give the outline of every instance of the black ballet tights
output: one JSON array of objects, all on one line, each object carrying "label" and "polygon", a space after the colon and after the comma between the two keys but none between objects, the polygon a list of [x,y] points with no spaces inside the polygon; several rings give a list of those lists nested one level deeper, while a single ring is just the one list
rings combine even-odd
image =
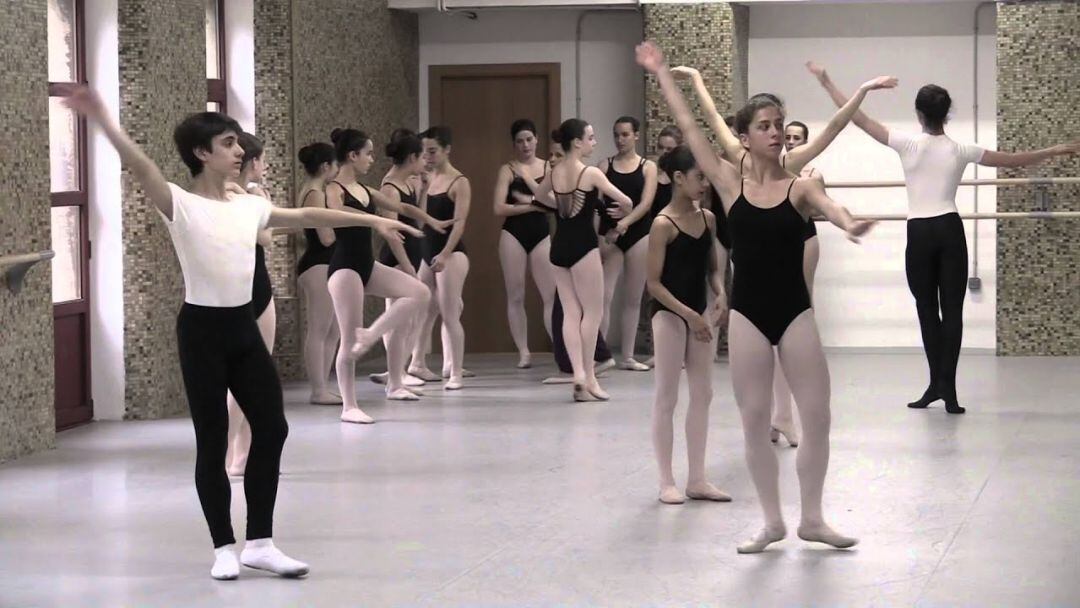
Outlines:
[{"label": "black ballet tights", "polygon": [[963,224],[958,214],[950,213],[941,216],[908,220],[907,229],[906,270],[909,288],[915,300],[930,377],[929,387],[920,399],[907,405],[913,408],[924,408],[937,399],[944,399],[948,413],[964,413],[965,409],[959,405],[956,392],[956,374],[962,339],[963,327],[962,313],[968,278],[968,255]]}]

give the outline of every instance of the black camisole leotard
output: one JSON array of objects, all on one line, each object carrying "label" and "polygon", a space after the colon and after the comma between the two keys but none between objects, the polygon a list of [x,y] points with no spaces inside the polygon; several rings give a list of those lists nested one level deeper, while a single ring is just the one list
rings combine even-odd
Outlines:
[{"label": "black camisole leotard", "polygon": [[[305,228],[304,233],[306,244],[305,250],[298,261],[297,268],[297,274],[298,276],[313,267],[319,265],[328,265],[332,254],[334,245],[323,245],[316,230],[311,228]],[[316,191],[314,190],[309,190],[305,194],[301,201],[301,208],[308,195]]]},{"label": "black camisole leotard", "polygon": [[[450,183],[445,191],[436,195],[427,194],[427,213],[436,220],[448,220],[453,219],[455,211],[455,204],[448,194],[456,181],[464,176],[459,174]],[[423,229],[425,234],[422,252],[422,259],[430,265],[434,257],[442,251],[447,243],[451,228],[447,229],[446,233],[441,234],[426,224]],[[465,253],[464,239],[460,239],[453,251]]]},{"label": "black camisole leotard", "polygon": [[[663,218],[672,223],[678,231],[677,237],[667,244],[661,278],[661,282],[676,299],[684,305],[700,314],[705,311],[707,304],[706,292],[709,263],[713,239],[713,234],[706,219],[704,229],[701,234],[695,237],[686,232],[669,216],[663,214]],[[652,315],[664,310],[672,312],[655,297],[652,301]],[[699,211],[704,219],[704,211]]]},{"label": "black camisole leotard", "polygon": [[803,271],[804,232],[806,220],[796,209],[790,199],[794,178],[782,203],[771,207],[759,207],[749,202],[741,188],[739,196],[731,207],[728,216],[733,252],[734,274],[731,308],[744,316],[774,345],[778,345],[784,333],[792,321],[811,306]]},{"label": "black camisole leotard", "polygon": [[[423,239],[405,233],[403,245],[408,259],[414,270],[419,270],[419,265],[422,258]],[[401,204],[416,206],[417,200],[415,190],[404,190],[392,182],[384,182],[384,185],[389,185],[398,190]],[[391,267],[396,267],[398,262],[389,246],[384,243],[380,251],[378,261],[384,265]],[[398,220],[407,225],[418,228],[419,224],[413,219],[399,215]]]},{"label": "black camisole leotard", "polygon": [[581,180],[588,167],[584,167],[580,173],[574,190],[564,193],[553,190],[556,200],[556,227],[551,246],[550,260],[553,265],[565,268],[570,268],[583,258],[592,250],[598,247],[597,233],[593,226],[593,218],[599,206],[599,192],[595,188],[587,192],[580,189]]},{"label": "black camisole leotard", "polygon": [[[642,158],[637,168],[630,173],[619,173],[614,166],[614,156],[608,160],[608,167],[605,175],[614,186],[629,197],[634,208],[640,205],[645,185],[645,178],[644,171],[645,159]],[[615,241],[616,247],[625,252],[632,248],[638,241],[647,236],[651,227],[652,216],[647,214],[642,218],[630,225],[627,231]],[[605,213],[600,216],[599,233],[604,234],[615,227],[616,221]]]},{"label": "black camisole leotard", "polygon": [[[345,227],[335,229],[336,243],[329,263],[328,277],[333,275],[337,271],[343,269],[350,269],[356,272],[365,284],[369,281],[374,263],[371,235],[371,227]],[[368,202],[366,206],[353,196],[345,186],[335,181],[343,190],[343,201],[345,206],[366,213],[372,213],[370,191],[364,184],[358,183],[368,194]]]},{"label": "black camisole leotard", "polygon": [[[550,228],[545,214],[533,212],[509,216],[505,218],[502,229],[515,238],[528,254],[550,234]],[[520,176],[514,175],[513,179],[510,184],[506,199],[506,203],[511,205],[518,204],[513,196],[514,192],[520,193],[526,196],[533,196],[531,191]],[[536,180],[539,184],[547,175],[547,163],[545,163],[544,175]]]}]

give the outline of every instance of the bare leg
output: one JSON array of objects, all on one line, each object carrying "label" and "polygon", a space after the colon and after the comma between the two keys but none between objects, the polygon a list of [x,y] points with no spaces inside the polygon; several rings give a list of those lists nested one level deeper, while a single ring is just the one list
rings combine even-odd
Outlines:
[{"label": "bare leg", "polygon": [[623,290],[623,305],[621,313],[621,324],[622,368],[633,371],[648,371],[649,367],[634,360],[637,330],[640,318],[641,303],[646,281],[646,272],[649,237],[645,236],[636,243],[624,255]]},{"label": "bare leg", "polygon": [[553,276],[557,285],[557,290],[563,314],[563,321],[560,329],[563,335],[563,340],[572,369],[574,383],[578,389],[584,390],[586,375],[584,364],[581,327],[582,309],[575,290],[571,270],[561,267],[553,267]]},{"label": "bare leg", "polygon": [[335,313],[341,333],[341,345],[336,358],[336,374],[343,402],[341,418],[343,422],[370,423],[375,421],[360,409],[356,401],[355,382],[355,357],[350,354],[357,342],[358,330],[363,328],[364,285],[360,277],[355,271],[348,269],[341,269],[332,274],[327,283],[333,300]]},{"label": "bare leg", "polygon": [[810,541],[823,542],[839,548],[851,547],[857,543],[856,539],[843,536],[831,529],[824,520],[822,509],[823,488],[829,461],[829,434],[831,422],[830,405],[830,379],[826,361],[821,345],[812,309],[804,312],[791,323],[780,342],[780,360],[790,384],[801,415],[804,437],[797,454],[796,465],[800,484],[802,517],[798,531],[800,538]]},{"label": "bare leg", "polygon": [[507,316],[511,335],[519,354],[518,368],[530,367],[531,357],[528,345],[528,327],[525,307],[526,275],[528,255],[515,237],[504,230],[500,232],[498,248],[506,291],[507,305]]},{"label": "bare leg", "polygon": [[340,404],[341,400],[331,393],[328,384],[329,372],[334,352],[327,353],[332,349],[336,349],[338,334],[333,309],[333,302],[327,286],[327,265],[321,264],[308,269],[297,278],[306,304],[306,333],[304,339],[304,354],[307,376],[312,388],[310,402],[318,404]]},{"label": "bare leg", "polygon": [[603,312],[603,302],[604,286],[603,269],[598,251],[590,251],[570,269],[574,292],[580,305],[581,322],[580,327],[582,358],[585,375],[586,389],[594,396],[602,400],[606,400],[610,397],[600,386],[595,374],[594,356],[597,339],[597,333]]},{"label": "bare leg", "polygon": [[550,338],[552,334],[551,318],[555,299],[556,289],[553,274],[553,267],[550,261],[550,251],[551,241],[549,236],[535,246],[529,254],[529,264],[531,273],[540,295],[542,302],[545,328]]},{"label": "bare leg", "polygon": [[[243,475],[245,471],[252,439],[250,427],[233,395],[229,391],[228,396],[229,426],[229,439],[226,457],[226,467],[229,474],[236,476]],[[276,328],[276,309],[274,300],[271,298],[269,305],[256,321],[263,341],[272,355],[275,340]]]},{"label": "bare leg", "polygon": [[444,357],[450,354],[451,374],[445,388],[452,390],[461,388],[465,335],[461,320],[463,304],[462,295],[464,284],[469,268],[469,260],[463,252],[454,252],[447,258],[443,271],[436,274],[436,296],[449,349],[444,351]]},{"label": "bare leg", "polygon": [[387,394],[390,399],[414,400],[415,395],[405,389],[403,381],[408,351],[407,341],[411,335],[412,321],[426,309],[430,301],[430,292],[424,284],[400,270],[375,263],[367,288],[367,294],[385,297],[391,303],[369,331],[375,331],[377,327],[386,332],[383,336],[387,349],[387,361],[388,371]]},{"label": "bare leg", "polygon": [[788,443],[792,447],[797,447],[799,443],[798,431],[793,418],[792,395],[783,371],[779,363],[779,354],[777,353],[776,365],[774,366],[773,381],[772,419],[770,433],[770,440],[774,443],[778,443],[779,435],[783,434]]},{"label": "bare leg", "polygon": [[655,395],[652,424],[652,439],[660,476],[660,502],[668,504],[682,504],[686,497],[677,489],[672,466],[672,457],[674,436],[673,419],[678,399],[679,383],[686,351],[687,332],[682,319],[669,311],[659,311],[652,318],[654,339],[655,367]]},{"label": "bare leg", "polygon": [[610,336],[609,332],[611,316],[610,310],[618,280],[623,271],[624,263],[624,254],[616,245],[601,238],[599,247],[602,265],[604,290],[603,294],[601,323],[598,329],[610,343]]},{"label": "bare leg", "polygon": [[713,356],[712,341],[701,341],[689,336],[686,341],[685,366],[688,384],[689,402],[685,424],[689,471],[686,494],[690,499],[723,502],[731,502],[731,497],[708,481],[705,474],[705,463],[710,406],[713,397],[712,380]]},{"label": "bare leg", "polygon": [[767,435],[769,427],[772,379],[774,360],[773,348],[766,337],[742,314],[734,310],[730,312],[729,329],[730,368],[735,398],[742,418],[746,461],[759,498],[765,522],[763,529],[754,537],[738,546],[739,553],[755,553],[786,536],[786,529],[781,512],[778,482],[778,463],[775,453],[770,447]]},{"label": "bare leg", "polygon": [[431,296],[427,311],[420,320],[418,326],[415,330],[415,341],[413,345],[412,357],[408,372],[427,381],[435,381],[441,378],[428,368],[426,358],[430,345],[434,323],[438,315],[438,307],[435,295],[435,275],[425,261],[421,262],[418,277],[428,288]]}]

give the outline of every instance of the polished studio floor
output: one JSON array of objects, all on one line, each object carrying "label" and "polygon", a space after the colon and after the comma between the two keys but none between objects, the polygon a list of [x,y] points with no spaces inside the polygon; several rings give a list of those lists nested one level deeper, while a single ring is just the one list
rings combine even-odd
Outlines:
[{"label": "polished studio floor", "polygon": [[[679,606],[1065,606],[1080,603],[1076,558],[1080,535],[1080,360],[1074,358],[1001,358],[973,355],[962,358],[960,394],[969,414],[948,417],[940,407],[911,412],[902,404],[921,392],[925,365],[917,354],[833,354],[832,464],[826,490],[827,513],[836,528],[862,538],[855,551],[834,551],[790,538],[757,556],[736,555],[735,543],[756,531],[761,520],[742,455],[742,437],[726,364],[717,364],[708,467],[712,480],[735,496],[733,504],[660,505],[656,500],[656,476],[650,441],[651,373],[612,372],[605,381],[614,401],[601,405],[568,403],[569,387],[538,384],[551,366],[511,371],[509,357],[471,357],[467,365],[481,375],[456,394],[434,390],[418,403],[384,403],[375,384],[358,385],[378,424],[362,427],[339,424],[336,408],[306,405],[304,388],[290,385],[286,393],[291,432],[286,448],[274,536],[280,548],[312,564],[310,578],[292,582],[245,570],[237,582],[215,582],[208,576],[212,551],[193,487],[193,435],[189,419],[92,424],[59,435],[59,449],[0,465],[0,606]],[[781,447],[780,456],[785,512],[792,529],[799,519],[793,449]],[[243,530],[242,484],[234,483],[234,524]],[[685,480],[684,438],[676,438],[677,477]]]}]

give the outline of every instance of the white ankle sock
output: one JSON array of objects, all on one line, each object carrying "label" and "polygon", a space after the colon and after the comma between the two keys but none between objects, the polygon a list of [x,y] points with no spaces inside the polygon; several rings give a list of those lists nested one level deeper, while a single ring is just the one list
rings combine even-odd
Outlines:
[{"label": "white ankle sock", "polygon": [[215,561],[211,571],[211,575],[214,579],[221,580],[233,580],[237,578],[239,573],[239,563],[236,554],[236,549],[235,544],[230,544],[215,549]]},{"label": "white ankle sock", "polygon": [[305,576],[309,571],[308,565],[287,556],[273,545],[272,539],[265,538],[248,541],[240,557],[241,563],[246,567],[268,571],[289,578]]}]

